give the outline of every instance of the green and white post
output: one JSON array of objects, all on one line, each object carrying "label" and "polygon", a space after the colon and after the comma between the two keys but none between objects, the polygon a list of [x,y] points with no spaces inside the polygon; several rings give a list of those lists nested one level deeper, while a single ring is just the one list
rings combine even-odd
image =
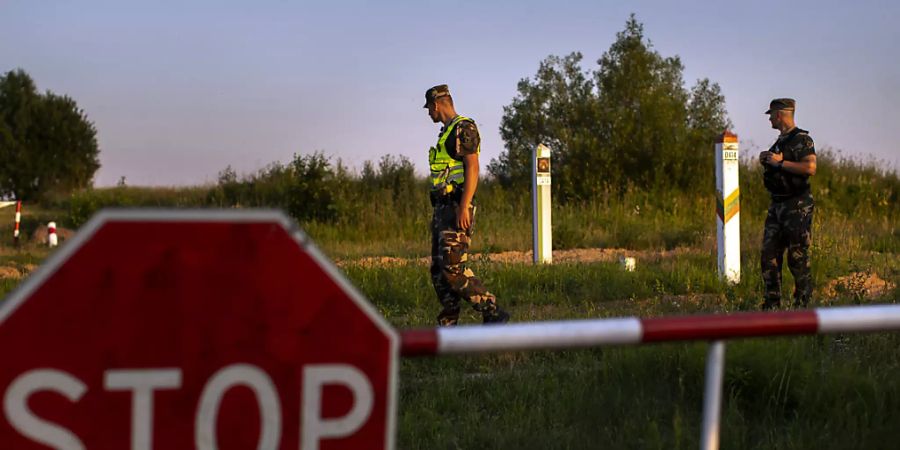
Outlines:
[{"label": "green and white post", "polygon": [[533,249],[534,263],[552,263],[552,237],[551,214],[551,192],[550,149],[540,143],[533,152],[533,175],[532,179],[533,195]]},{"label": "green and white post", "polygon": [[740,279],[740,235],[739,218],[740,204],[739,200],[738,155],[738,136],[726,130],[717,140],[715,146],[716,196],[718,270],[720,280],[724,279],[731,283],[738,283]]}]

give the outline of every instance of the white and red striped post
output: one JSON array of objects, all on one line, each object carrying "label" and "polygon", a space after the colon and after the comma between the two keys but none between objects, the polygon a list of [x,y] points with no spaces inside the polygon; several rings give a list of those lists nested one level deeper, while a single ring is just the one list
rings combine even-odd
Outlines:
[{"label": "white and red striped post", "polygon": [[722,315],[718,314],[648,318],[627,317],[622,318],[520,323],[498,326],[469,326],[449,328],[401,330],[401,355],[407,357],[526,350],[555,349],[611,345],[636,345],[644,343],[701,340],[712,341],[708,357],[701,443],[704,449],[718,449],[722,378],[724,373],[724,339],[773,336],[871,332],[900,330],[900,305],[885,305],[821,308],[810,310],[779,312],[751,312]]},{"label": "white and red striped post", "polygon": [[17,200],[16,207],[15,217],[14,238],[14,242],[17,246],[19,244],[20,228],[22,202]]},{"label": "white and red striped post", "polygon": [[47,242],[48,246],[52,248],[58,246],[58,239],[56,227],[56,222],[48,222],[48,229]]}]

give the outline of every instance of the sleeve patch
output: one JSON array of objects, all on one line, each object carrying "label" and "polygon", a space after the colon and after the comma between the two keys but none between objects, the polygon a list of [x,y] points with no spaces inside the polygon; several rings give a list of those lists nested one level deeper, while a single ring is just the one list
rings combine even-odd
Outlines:
[{"label": "sleeve patch", "polygon": [[809,155],[816,155],[813,139],[809,135],[804,133],[799,135],[796,142],[795,147],[796,156],[798,161],[804,158]]},{"label": "sleeve patch", "polygon": [[458,155],[461,156],[472,154],[477,154],[480,144],[480,136],[476,125],[472,121],[466,120],[459,123],[456,130],[458,141]]}]

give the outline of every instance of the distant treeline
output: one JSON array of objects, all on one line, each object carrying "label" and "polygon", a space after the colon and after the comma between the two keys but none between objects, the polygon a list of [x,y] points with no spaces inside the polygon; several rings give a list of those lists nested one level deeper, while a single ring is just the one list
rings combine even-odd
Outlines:
[{"label": "distant treeline", "polygon": [[[178,188],[117,187],[84,190],[52,202],[70,211],[69,225],[79,226],[102,207],[171,207],[282,208],[301,223],[322,223],[389,227],[398,222],[429,214],[427,180],[416,175],[413,163],[404,156],[384,156],[376,163],[366,162],[361,171],[352,171],[339,161],[335,161],[322,153],[296,155],[289,164],[275,163],[255,173],[239,175],[229,167],[222,171],[216,185]],[[900,212],[900,180],[895,170],[885,168],[879,161],[865,161],[844,156],[837,151],[819,151],[817,174],[812,178],[813,192],[819,209],[854,217],[894,217]],[[645,207],[663,207],[675,197],[683,197],[687,204],[714,195],[714,175],[711,171],[701,179],[710,188],[703,192],[675,187],[668,188],[661,182],[648,187],[629,183],[624,191],[617,188],[599,192],[595,201],[566,199],[554,188],[554,200],[559,206],[577,208],[595,202],[610,204],[627,195],[632,199],[640,192]],[[476,201],[485,208],[502,209],[515,216],[530,217],[530,187],[505,187],[493,177],[485,177],[480,183]],[[769,200],[762,184],[759,163],[752,157],[741,161],[741,207],[765,208]],[[563,180],[553,178],[554,187]]]},{"label": "distant treeline", "polygon": [[708,79],[699,79],[690,89],[683,80],[683,66],[678,56],[666,57],[658,53],[645,36],[643,25],[632,16],[607,51],[597,60],[593,70],[583,68],[582,55],[576,52],[564,57],[550,56],[541,62],[534,77],[520,80],[517,87],[518,94],[504,110],[499,130],[507,148],[497,160],[491,162],[488,169],[505,187],[522,187],[529,184],[532,150],[539,142],[548,145],[553,151],[551,170],[560,198],[589,201],[613,191],[625,191],[630,184],[663,189],[693,189],[699,192],[711,188],[705,178],[714,170],[712,141],[731,125],[719,85]]},{"label": "distant treeline", "polygon": [[367,161],[359,172],[350,171],[341,161],[335,161],[319,152],[310,155],[297,155],[287,164],[275,162],[255,173],[239,175],[230,166],[221,171],[216,185],[176,188],[152,188],[124,186],[84,190],[67,197],[57,197],[50,206],[64,207],[70,211],[71,224],[77,226],[83,223],[97,210],[104,207],[207,207],[230,208],[280,208],[302,223],[330,223],[365,222],[378,213],[402,217],[420,213],[428,207],[426,180],[416,176],[414,164],[407,157],[383,156],[377,164]]}]

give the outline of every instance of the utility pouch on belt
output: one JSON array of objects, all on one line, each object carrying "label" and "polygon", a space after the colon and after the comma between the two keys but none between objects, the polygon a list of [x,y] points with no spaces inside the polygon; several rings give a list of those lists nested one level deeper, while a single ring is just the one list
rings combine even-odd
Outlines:
[{"label": "utility pouch on belt", "polygon": [[447,204],[453,202],[460,202],[462,195],[462,188],[454,183],[450,183],[439,189],[434,189],[430,191],[430,197],[431,205],[435,206],[439,204]]}]

